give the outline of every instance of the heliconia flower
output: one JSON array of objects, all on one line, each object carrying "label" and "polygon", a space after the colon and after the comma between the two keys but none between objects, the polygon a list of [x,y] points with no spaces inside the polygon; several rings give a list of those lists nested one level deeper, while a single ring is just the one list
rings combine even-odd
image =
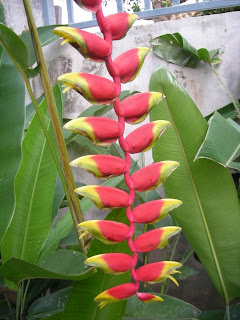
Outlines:
[{"label": "heliconia flower", "polygon": [[137,171],[131,176],[133,183],[135,191],[141,192],[148,191],[152,190],[158,187],[179,165],[179,163],[175,161],[160,161],[162,162],[157,162],[152,164]]},{"label": "heliconia flower", "polygon": [[83,231],[83,232],[80,237],[81,238],[87,234],[89,233],[91,234],[96,238],[104,243],[109,244],[115,244],[127,240],[129,236],[130,228],[126,225],[125,224],[114,221],[106,220],[90,220],[81,223],[78,225],[79,229]]},{"label": "heliconia flower", "polygon": [[99,268],[105,272],[105,273],[116,274],[120,274],[126,272],[132,267],[133,263],[133,258],[127,254],[119,253],[109,253],[105,254],[101,254],[93,256],[85,260],[85,264]]},{"label": "heliconia flower", "polygon": [[171,274],[181,273],[177,270],[176,269],[182,266],[181,263],[173,261],[160,261],[162,262],[157,262],[145,265],[137,269],[136,272],[137,278],[141,281],[149,283],[156,283],[164,281],[168,278],[174,282],[177,286],[179,286],[177,281],[176,280]]},{"label": "heliconia flower", "polygon": [[137,292],[137,287],[135,284],[131,283],[124,283],[126,284],[122,284],[109,289],[101,293],[97,296],[95,297],[94,301],[99,302],[99,306],[101,310],[105,305],[115,302],[126,299],[130,297]]},{"label": "heliconia flower", "polygon": [[137,296],[141,301],[145,303],[156,302],[163,302],[164,300],[160,297],[159,296],[148,293],[141,293],[137,292]]},{"label": "heliconia flower", "polygon": [[79,194],[92,200],[98,208],[102,209],[111,208],[121,208],[126,207],[129,203],[129,194],[124,191],[123,190],[111,187],[99,185],[88,185],[90,186],[85,186],[75,189],[74,191]]},{"label": "heliconia flower", "polygon": [[116,100],[117,96],[117,90],[115,84],[111,81],[103,77],[86,73],[67,73],[58,77],[58,81],[63,82],[65,87],[66,87],[63,91],[63,93],[67,92],[68,90],[73,89],[80,93],[86,100],[93,104],[111,104]]},{"label": "heliconia flower", "polygon": [[108,118],[98,117],[82,117],[71,120],[64,125],[64,129],[69,130],[75,133],[78,133],[86,137],[91,140],[94,144],[105,147],[110,145],[116,141],[120,135],[120,127],[118,123],[114,120]]},{"label": "heliconia flower", "polygon": [[113,40],[119,40],[125,37],[128,31],[136,20],[139,18],[138,15],[130,13],[120,12],[122,13],[118,13],[110,15],[105,17],[107,22],[108,22],[110,28],[112,39]]},{"label": "heliconia flower", "polygon": [[131,81],[134,80],[140,71],[143,64],[144,60],[150,49],[146,47],[140,47],[142,48],[138,48],[132,49],[124,53],[117,57],[114,61],[114,63],[117,67],[119,71],[119,75],[121,83],[126,83]]},{"label": "heliconia flower", "polygon": [[75,48],[77,49],[84,58],[89,59],[96,61],[104,61],[110,54],[110,49],[108,43],[103,39],[98,36],[88,32],[73,27],[61,26],[63,27],[58,27],[53,30],[53,33],[65,39],[63,41],[61,44],[63,45],[67,43],[71,44]]},{"label": "heliconia flower", "polygon": [[122,174],[126,171],[126,161],[118,157],[107,155],[88,155],[76,159],[71,162],[70,165],[72,166],[81,168],[93,174],[97,178],[108,178],[114,176],[118,176]]},{"label": "heliconia flower", "polygon": [[99,10],[101,6],[102,0],[74,0],[82,9],[87,10],[92,12],[96,12],[95,13]]},{"label": "heliconia flower", "polygon": [[124,116],[126,122],[132,124],[136,124],[142,122],[146,117],[152,108],[158,104],[164,97],[161,93],[155,92],[145,92],[147,93],[142,93],[136,94],[125,99],[121,102],[121,106],[123,109],[123,118]]},{"label": "heliconia flower", "polygon": [[132,154],[133,154],[145,151],[151,149],[159,137],[166,129],[166,128],[170,126],[170,122],[168,121],[162,120],[158,120],[149,123],[138,128],[132,132],[126,137],[125,141],[128,145],[128,151]]},{"label": "heliconia flower", "polygon": [[161,200],[156,200],[145,203],[134,208],[132,212],[133,218],[135,223],[143,223],[148,224],[157,222],[161,220],[166,217],[168,213],[182,204],[182,201],[175,199],[159,199]]},{"label": "heliconia flower", "polygon": [[162,248],[168,243],[168,239],[181,231],[181,227],[172,226],[168,226],[170,227],[164,227],[155,229],[144,233],[137,237],[133,242],[136,251],[139,252],[148,252],[154,250],[158,248]]}]

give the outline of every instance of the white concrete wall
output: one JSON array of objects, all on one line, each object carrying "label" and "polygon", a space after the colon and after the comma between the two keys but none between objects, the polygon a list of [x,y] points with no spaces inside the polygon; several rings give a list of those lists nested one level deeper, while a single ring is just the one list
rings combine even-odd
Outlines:
[{"label": "white concrete wall", "polygon": [[[169,33],[178,32],[194,46],[198,49],[204,47],[209,50],[220,48],[220,56],[222,63],[216,67],[220,75],[235,98],[239,98],[240,76],[240,39],[238,30],[240,29],[240,12],[232,12],[223,14],[173,20],[155,23],[151,25],[134,27],[129,32],[127,36],[122,40],[114,42],[113,56],[115,57],[124,52],[132,48],[144,46],[150,46],[149,40],[162,34]],[[133,82],[121,86],[124,89],[144,91],[148,91],[149,80],[152,72],[160,63],[165,66],[177,79],[182,84],[204,115],[208,114],[214,110],[225,105],[230,102],[229,98],[207,64],[201,62],[197,69],[183,68],[164,61],[151,52],[147,57],[139,75]],[[104,64],[91,62],[83,59],[76,50],[68,45],[61,47],[60,40],[47,48],[46,55],[52,75],[52,79],[64,72],[88,72],[102,76],[109,77]],[[81,96],[73,92],[67,94],[66,116],[72,118],[76,116],[85,108],[89,105]]]}]

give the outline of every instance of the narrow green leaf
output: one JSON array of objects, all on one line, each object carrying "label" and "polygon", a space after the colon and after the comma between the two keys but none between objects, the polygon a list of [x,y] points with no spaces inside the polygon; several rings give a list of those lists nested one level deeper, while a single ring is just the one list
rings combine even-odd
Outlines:
[{"label": "narrow green leaf", "polygon": [[200,312],[197,308],[190,304],[178,299],[165,295],[161,294],[153,293],[163,298],[164,302],[158,302],[146,304],[141,302],[135,295],[128,301],[125,315],[124,316],[124,320],[138,320],[136,319],[147,320],[161,319],[165,320],[169,319],[174,320],[172,319],[181,320],[189,320],[197,317]]},{"label": "narrow green leaf", "polygon": [[[98,307],[97,303],[94,302],[94,298],[100,293],[105,290],[112,287],[129,281],[130,277],[129,273],[116,276],[103,273],[100,269],[98,272],[92,277],[80,282],[76,282],[74,286],[63,315],[62,319],[67,320],[81,319],[88,320],[121,320],[125,311],[126,301],[111,304],[105,307],[101,311]],[[118,252],[129,253],[129,249],[126,242],[114,245],[107,245],[95,239],[94,239],[88,253],[88,257],[102,253],[113,252]],[[116,209],[109,214],[106,219],[111,220],[120,221],[126,223],[127,221],[125,209]]]},{"label": "narrow green leaf", "polygon": [[[26,112],[25,121],[25,125],[24,130],[27,130],[36,112],[35,113],[35,109],[33,104],[32,102],[28,104],[25,108]],[[36,99],[38,104],[39,105],[40,105],[44,98],[44,94],[42,95]]]},{"label": "narrow green leaf", "polygon": [[26,279],[39,278],[53,279],[72,280],[82,280],[87,278],[96,272],[93,267],[90,268],[84,265],[85,256],[81,253],[76,251],[64,250],[60,250],[49,255],[48,258],[39,265],[34,264],[15,258],[11,258],[5,263],[0,267],[0,276],[5,278],[16,283]]},{"label": "narrow green leaf", "polygon": [[58,313],[64,310],[67,301],[72,289],[72,287],[68,287],[58,291],[48,295],[49,296],[42,297],[35,301],[33,303],[30,307],[28,313],[28,318],[29,320],[36,319],[43,319],[44,317],[48,317]]},{"label": "narrow green leaf", "polygon": [[158,67],[150,79],[150,90],[162,92],[167,97],[151,112],[150,119],[155,120],[160,119],[169,120],[172,124],[158,141],[153,150],[154,161],[169,160],[179,161],[180,167],[164,182],[164,190],[167,197],[183,200],[183,205],[174,210],[174,217],[182,228],[185,236],[196,252],[214,284],[219,292],[227,301],[239,295],[240,289],[240,239],[239,234],[240,216],[238,199],[234,184],[229,170],[214,162],[206,159],[200,159],[193,162],[195,156],[206,134],[208,126],[205,120],[196,106],[186,92],[171,74],[164,67]]},{"label": "narrow green leaf", "polygon": [[65,194],[60,177],[59,178],[59,174],[57,177],[56,183],[55,190],[52,207],[52,221],[54,221],[57,216],[59,208],[62,202],[65,195]]},{"label": "narrow green leaf", "polygon": [[40,64],[38,64],[35,68],[31,68],[27,70],[27,77],[29,78],[33,78],[37,76],[39,74],[40,70]]},{"label": "narrow green leaf", "polygon": [[240,163],[233,162],[240,154],[240,126],[236,123],[239,128],[238,130],[225,119],[216,111],[213,116],[209,121],[209,127],[205,138],[196,155],[195,160],[201,158],[206,158],[217,162],[225,167],[232,167],[233,164],[240,169]]},{"label": "narrow green leaf", "polygon": [[9,28],[3,24],[0,23],[0,43],[4,49],[8,54],[14,63],[14,64],[18,65],[21,70],[25,73],[29,67],[29,55],[28,50],[26,46],[19,36],[16,34]]},{"label": "narrow green leaf", "polygon": [[24,81],[8,56],[6,52],[4,52],[0,67],[0,102],[1,100],[0,107],[1,114],[0,121],[0,155],[0,204],[1,202],[0,211],[1,220],[0,227],[0,244],[4,233],[10,221],[14,207],[14,179],[21,160],[21,145],[23,133],[25,113],[24,107],[25,105],[25,92]]},{"label": "narrow green leaf", "polygon": [[5,13],[4,7],[1,1],[0,4],[0,23],[6,24]]},{"label": "narrow green leaf", "polygon": [[[22,161],[15,180],[15,190],[16,202],[13,217],[10,225],[2,241],[2,259],[3,263],[12,257],[18,258],[33,263],[35,263],[48,235],[51,223],[52,204],[57,173],[53,159],[37,116],[36,114],[25,136],[22,147]],[[40,106],[48,130],[51,137],[55,136],[54,135],[47,109],[45,99]],[[61,99],[61,92],[57,84],[54,88],[54,93],[57,100]],[[61,116],[61,105],[58,104],[60,114]]]},{"label": "narrow green leaf", "polygon": [[60,240],[65,237],[69,234],[73,227],[73,222],[72,217],[70,211],[67,211],[56,223],[51,229],[49,233],[48,237],[43,249],[40,254],[38,261],[38,263],[42,262],[43,261],[47,258],[49,254],[57,250]]}]

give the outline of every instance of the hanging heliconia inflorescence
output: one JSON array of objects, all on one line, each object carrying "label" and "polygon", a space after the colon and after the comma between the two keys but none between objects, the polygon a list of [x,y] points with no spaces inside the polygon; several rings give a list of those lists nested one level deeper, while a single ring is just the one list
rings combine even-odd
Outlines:
[{"label": "hanging heliconia inflorescence", "polygon": [[102,309],[106,304],[128,298],[135,294],[142,302],[163,301],[159,296],[148,293],[139,293],[139,282],[154,283],[164,281],[168,278],[178,285],[176,279],[171,275],[179,272],[180,263],[172,261],[164,261],[148,264],[135,270],[138,258],[138,252],[148,252],[155,249],[164,247],[167,243],[169,238],[181,231],[180,227],[165,227],[152,230],[139,236],[134,239],[135,223],[149,224],[154,223],[164,218],[170,211],[179,206],[182,202],[175,199],[161,199],[148,202],[131,209],[135,196],[135,191],[142,192],[155,189],[180,165],[174,161],[166,161],[158,162],[141,169],[130,175],[131,160],[130,154],[140,153],[151,149],[159,137],[171,123],[165,120],[151,122],[138,128],[124,138],[125,122],[133,125],[139,123],[145,119],[151,109],[157,105],[164,97],[160,92],[149,92],[141,93],[131,96],[120,102],[121,83],[126,83],[133,80],[139,72],[149,49],[145,47],[132,49],[112,60],[112,40],[119,40],[124,37],[138,16],[134,14],[124,13],[119,13],[104,17],[101,5],[101,0],[75,0],[75,2],[83,8],[96,13],[96,18],[104,38],[72,27],[57,27],[53,32],[64,39],[62,44],[68,43],[78,50],[84,58],[100,62],[105,62],[107,69],[114,81],[86,73],[70,73],[62,75],[57,79],[65,86],[64,92],[73,88],[92,104],[114,104],[114,109],[118,118],[118,122],[111,119],[100,117],[84,117],[75,119],[65,124],[64,129],[83,135],[91,140],[94,144],[106,147],[117,141],[125,154],[125,159],[107,155],[90,155],[79,158],[71,162],[72,166],[79,167],[91,173],[98,178],[107,178],[123,174],[128,188],[128,192],[112,187],[94,185],[77,188],[75,192],[92,200],[98,208],[126,208],[126,214],[129,221],[129,225],[113,221],[103,220],[93,220],[80,223],[79,228],[82,232],[81,237],[89,233],[106,244],[112,244],[127,241],[132,254],[114,253],[102,254],[88,258],[85,263],[90,266],[94,266],[109,274],[118,274],[131,271],[133,282],[119,285],[100,293],[95,299]]}]

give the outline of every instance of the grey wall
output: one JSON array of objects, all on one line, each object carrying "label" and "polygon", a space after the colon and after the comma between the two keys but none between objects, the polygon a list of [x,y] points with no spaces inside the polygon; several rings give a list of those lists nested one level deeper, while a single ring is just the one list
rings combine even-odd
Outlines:
[{"label": "grey wall", "polygon": [[[167,33],[180,32],[191,44],[197,48],[205,47],[210,50],[220,48],[220,56],[223,62],[216,68],[225,83],[233,94],[234,98],[239,98],[240,76],[240,40],[238,31],[240,27],[240,12],[232,12],[223,14],[166,21],[160,22],[145,26],[132,27],[127,36],[122,40],[114,42],[113,56],[115,57],[120,54],[134,47],[149,46],[149,40],[162,34]],[[141,72],[135,80],[121,87],[124,89],[147,91],[150,77],[152,72],[160,63],[167,67],[168,69],[186,89],[204,115],[230,102],[229,98],[218,81],[208,65],[201,63],[197,69],[182,68],[166,62],[157,57],[151,52],[146,59]],[[60,46],[60,40],[49,47],[46,54],[52,73],[54,65],[55,73],[53,78],[58,76],[63,72],[88,72],[108,77],[104,64],[98,64],[85,60],[69,45]],[[69,117],[75,117],[88,105],[82,97],[70,91],[67,95],[67,104],[65,114]]]}]

